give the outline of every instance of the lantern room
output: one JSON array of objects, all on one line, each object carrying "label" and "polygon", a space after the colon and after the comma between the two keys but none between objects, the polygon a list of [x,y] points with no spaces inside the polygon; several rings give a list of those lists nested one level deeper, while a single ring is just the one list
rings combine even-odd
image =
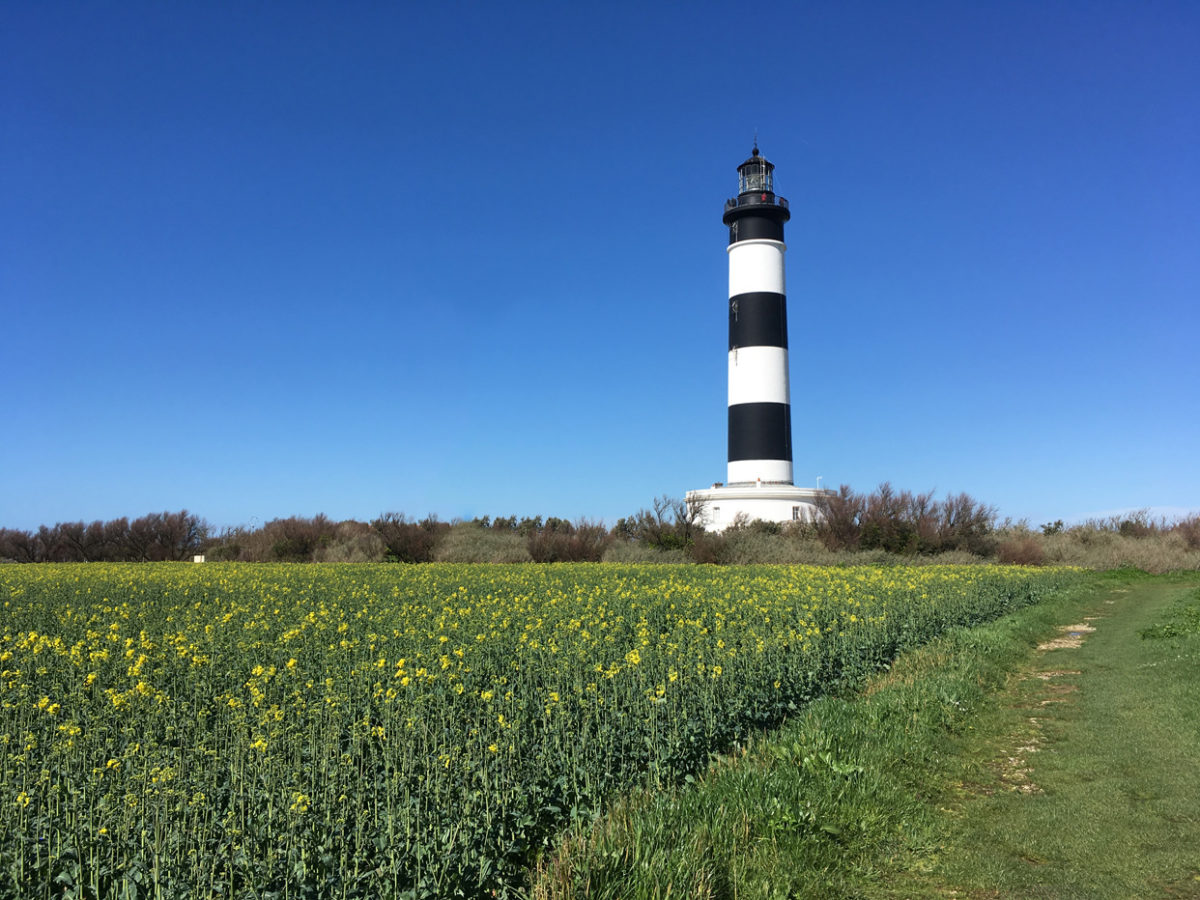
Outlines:
[{"label": "lantern room", "polygon": [[752,156],[738,167],[739,179],[739,194],[758,193],[773,193],[773,173],[774,165],[761,156],[756,144],[752,151]]}]

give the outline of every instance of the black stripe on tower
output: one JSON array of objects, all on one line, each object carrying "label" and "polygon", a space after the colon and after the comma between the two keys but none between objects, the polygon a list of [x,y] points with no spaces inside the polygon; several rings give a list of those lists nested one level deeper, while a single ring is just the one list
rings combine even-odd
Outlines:
[{"label": "black stripe on tower", "polygon": [[773,211],[770,206],[743,210],[743,215],[730,221],[730,244],[746,240],[763,240],[784,241],[783,224],[784,219],[777,216],[768,217],[764,213]]},{"label": "black stripe on tower", "polygon": [[787,336],[786,299],[783,295],[769,292],[753,292],[740,294],[730,298],[729,349],[755,346],[788,347]]},{"label": "black stripe on tower", "polygon": [[763,402],[738,404],[728,407],[728,461],[733,462],[745,460],[792,460],[790,410],[789,404]]}]

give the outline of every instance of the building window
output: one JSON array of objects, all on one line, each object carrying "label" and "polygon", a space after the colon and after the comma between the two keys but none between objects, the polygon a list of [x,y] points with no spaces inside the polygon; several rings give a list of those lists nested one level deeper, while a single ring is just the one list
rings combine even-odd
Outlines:
[{"label": "building window", "polygon": [[720,521],[720,507],[714,506],[712,509],[712,514],[713,522],[715,523]]},{"label": "building window", "polygon": [[802,507],[798,505],[793,507],[792,512],[792,517],[793,521],[800,521],[802,517],[801,513]]}]

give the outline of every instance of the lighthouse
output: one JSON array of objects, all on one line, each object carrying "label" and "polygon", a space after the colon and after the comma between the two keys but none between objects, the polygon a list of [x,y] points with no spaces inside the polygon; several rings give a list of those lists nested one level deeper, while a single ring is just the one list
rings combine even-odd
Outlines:
[{"label": "lighthouse", "polygon": [[816,515],[815,499],[822,493],[817,489],[796,487],[793,481],[793,451],[789,381],[784,226],[790,217],[788,201],[774,192],[774,166],[760,152],[756,143],[749,158],[738,167],[738,195],[725,202],[723,221],[729,230],[728,343],[728,432],[726,481],[707,489],[687,491],[687,501],[709,529],[722,530],[737,521],[809,521]]}]

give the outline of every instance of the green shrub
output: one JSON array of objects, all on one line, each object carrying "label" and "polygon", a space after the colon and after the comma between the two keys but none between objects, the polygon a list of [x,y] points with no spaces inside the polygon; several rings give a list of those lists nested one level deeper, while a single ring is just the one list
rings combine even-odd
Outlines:
[{"label": "green shrub", "polygon": [[338,524],[334,539],[316,550],[313,558],[315,562],[382,562],[385,558],[387,549],[383,539],[374,529],[364,523],[348,521]]},{"label": "green shrub", "polygon": [[499,531],[470,523],[461,523],[450,527],[435,550],[435,560],[439,562],[482,563],[512,563],[532,561],[525,538],[516,533]]}]

